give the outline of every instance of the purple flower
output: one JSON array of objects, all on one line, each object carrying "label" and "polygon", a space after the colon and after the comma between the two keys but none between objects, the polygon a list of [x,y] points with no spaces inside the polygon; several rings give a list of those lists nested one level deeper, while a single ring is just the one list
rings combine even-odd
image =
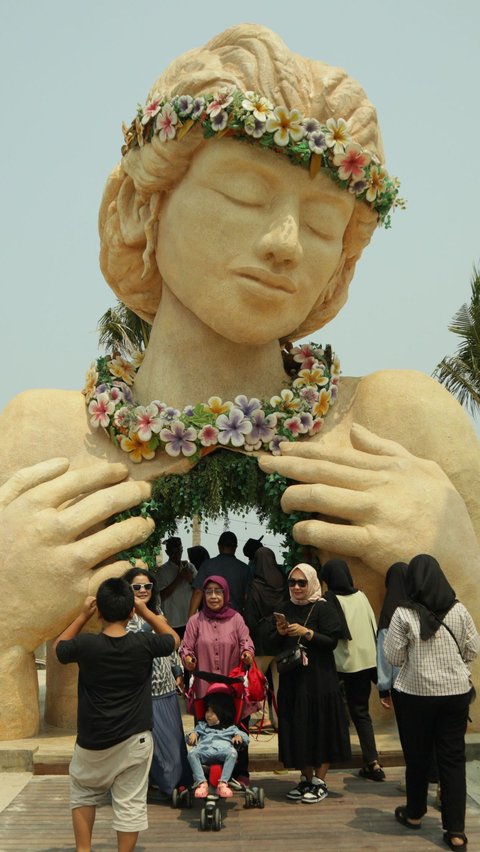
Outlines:
[{"label": "purple flower", "polygon": [[237,408],[232,408],[228,414],[220,414],[215,422],[219,430],[218,441],[224,445],[230,443],[235,447],[243,446],[245,442],[245,435],[249,434],[252,430],[252,423],[245,419],[243,412]]},{"label": "purple flower", "polygon": [[303,120],[302,124],[305,130],[308,139],[311,134],[315,133],[320,130],[320,124],[316,119],[312,118],[307,118]]},{"label": "purple flower", "polygon": [[197,120],[201,115],[205,108],[205,99],[201,96],[193,99],[193,106],[191,116],[192,119]]},{"label": "purple flower", "polygon": [[277,418],[275,414],[271,414],[266,416],[264,411],[260,409],[253,414],[251,418],[252,426],[252,430],[246,439],[247,444],[257,444],[257,442],[268,443],[273,439],[275,432],[275,428],[277,424]]},{"label": "purple flower", "polygon": [[194,409],[193,405],[186,405],[183,410],[183,414],[191,418],[194,414]]},{"label": "purple flower", "polygon": [[360,179],[351,182],[348,188],[350,193],[354,194],[359,195],[366,190],[368,185],[366,181],[362,179]]},{"label": "purple flower", "polygon": [[172,421],[179,417],[180,411],[170,406],[165,408],[163,412],[160,412],[166,421]]},{"label": "purple flower", "polygon": [[320,130],[311,134],[309,138],[309,147],[312,152],[316,154],[322,153],[327,147],[325,136]]},{"label": "purple flower", "polygon": [[119,381],[115,381],[113,384],[120,389],[123,394],[124,399],[128,404],[133,404],[134,400],[131,388],[124,382]]},{"label": "purple flower", "polygon": [[226,110],[221,110],[218,114],[214,115],[210,115],[210,119],[213,130],[217,132],[225,129],[227,125],[228,121],[228,114]]},{"label": "purple flower", "polygon": [[168,454],[172,456],[177,456],[181,453],[185,456],[192,456],[196,451],[196,445],[194,442],[197,437],[197,433],[195,429],[191,427],[187,428],[181,421],[172,422],[171,429],[163,428],[160,433],[160,438],[165,444],[165,449]]},{"label": "purple flower", "polygon": [[280,448],[279,446],[282,441],[286,440],[284,436],[276,434],[272,439],[269,444],[269,448],[273,455],[280,455]]},{"label": "purple flower", "polygon": [[188,117],[192,111],[193,105],[193,98],[189,95],[181,95],[176,100],[176,106],[178,110],[179,116],[182,118]]},{"label": "purple flower", "polygon": [[301,429],[302,433],[307,433],[313,424],[313,416],[309,413],[301,413],[298,415],[303,428]]},{"label": "purple flower", "polygon": [[239,395],[234,399],[235,406],[241,410],[246,417],[252,417],[257,411],[261,410],[261,403],[259,399],[255,398],[249,399],[244,395]]},{"label": "purple flower", "polygon": [[301,398],[309,405],[313,405],[318,399],[319,395],[315,388],[310,386],[301,389],[299,393],[300,398]]},{"label": "purple flower", "polygon": [[100,393],[104,393],[107,389],[107,385],[104,383],[102,383],[98,385],[95,390],[95,395],[99,395]]}]

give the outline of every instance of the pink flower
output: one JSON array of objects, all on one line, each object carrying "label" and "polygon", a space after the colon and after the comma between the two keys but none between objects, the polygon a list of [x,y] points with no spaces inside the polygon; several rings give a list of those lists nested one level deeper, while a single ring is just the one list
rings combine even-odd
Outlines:
[{"label": "pink flower", "polygon": [[166,103],[157,117],[156,122],[156,129],[159,134],[160,141],[164,142],[174,138],[176,133],[176,129],[175,126],[179,120],[170,103]]},{"label": "pink flower", "polygon": [[105,392],[100,394],[89,403],[88,410],[91,416],[90,419],[91,424],[96,428],[100,426],[107,428],[110,422],[110,417],[113,413],[115,408],[115,403],[110,400],[109,394]]},{"label": "pink flower", "polygon": [[334,165],[338,167],[338,175],[340,180],[359,179],[364,176],[364,168],[370,164],[371,156],[368,152],[363,150],[361,146],[357,143],[352,143],[347,145],[344,153],[339,153],[334,156]]},{"label": "pink flower", "polygon": [[233,99],[232,94],[232,89],[229,87],[222,87],[214,97],[213,101],[208,104],[206,111],[210,118],[214,118],[231,104]]},{"label": "pink flower", "polygon": [[161,104],[161,98],[159,95],[155,95],[152,99],[143,109],[143,116],[141,121],[142,125],[144,125],[159,112]]},{"label": "pink flower", "polygon": [[141,441],[148,442],[151,438],[153,433],[158,433],[163,425],[163,421],[158,416],[158,410],[156,405],[152,404],[145,407],[143,406],[138,406],[135,410],[136,423],[134,427]]},{"label": "pink flower", "polygon": [[210,424],[206,424],[199,432],[198,436],[202,445],[206,447],[216,445],[218,442],[218,429],[214,426]]},{"label": "pink flower", "polygon": [[309,430],[308,434],[312,436],[318,433],[322,427],[324,422],[323,419],[314,419],[312,425]]},{"label": "pink flower", "polygon": [[295,437],[301,434],[305,431],[299,416],[294,416],[284,421],[284,425],[291,433]]}]

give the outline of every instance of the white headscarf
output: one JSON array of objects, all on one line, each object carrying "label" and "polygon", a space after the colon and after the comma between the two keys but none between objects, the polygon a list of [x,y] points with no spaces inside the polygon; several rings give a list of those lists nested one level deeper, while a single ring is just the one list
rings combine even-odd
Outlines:
[{"label": "white headscarf", "polygon": [[322,589],[315,569],[311,566],[305,563],[301,563],[293,567],[288,576],[289,579],[294,571],[299,569],[307,581],[307,594],[305,598],[301,600],[299,600],[293,597],[291,588],[289,589],[290,599],[294,604],[303,606],[314,603],[322,598]]}]

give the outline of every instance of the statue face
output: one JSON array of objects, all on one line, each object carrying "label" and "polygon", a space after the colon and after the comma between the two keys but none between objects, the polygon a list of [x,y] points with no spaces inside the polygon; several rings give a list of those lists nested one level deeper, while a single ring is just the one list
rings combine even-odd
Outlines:
[{"label": "statue face", "polygon": [[344,233],[354,207],[354,196],[335,185],[329,177],[320,173],[312,180],[307,172],[277,154],[228,140],[210,140],[195,157],[187,174],[166,201],[160,218],[156,257],[163,281],[180,302],[215,332],[237,343],[265,343],[285,335],[302,322],[327,285],[340,260]]}]

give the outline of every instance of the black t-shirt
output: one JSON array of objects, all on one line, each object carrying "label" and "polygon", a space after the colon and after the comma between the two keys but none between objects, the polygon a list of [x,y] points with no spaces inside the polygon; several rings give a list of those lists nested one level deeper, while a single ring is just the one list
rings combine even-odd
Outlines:
[{"label": "black t-shirt", "polygon": [[232,554],[219,554],[219,555],[203,563],[197,573],[192,583],[193,589],[202,589],[205,581],[209,576],[216,575],[220,576],[228,582],[230,593],[230,606],[237,611],[243,614],[245,603],[246,594],[250,578],[250,570],[247,564],[239,560]]},{"label": "black t-shirt", "polygon": [[72,639],[59,642],[56,651],[59,661],[64,664],[75,662],[79,664],[77,727],[77,742],[81,747],[94,750],[105,749],[125,740],[135,734],[152,728],[151,672],[154,657],[167,656],[173,652],[175,643],[172,636],[141,632],[137,633],[127,632],[124,636],[114,637],[103,634],[82,634]]}]

